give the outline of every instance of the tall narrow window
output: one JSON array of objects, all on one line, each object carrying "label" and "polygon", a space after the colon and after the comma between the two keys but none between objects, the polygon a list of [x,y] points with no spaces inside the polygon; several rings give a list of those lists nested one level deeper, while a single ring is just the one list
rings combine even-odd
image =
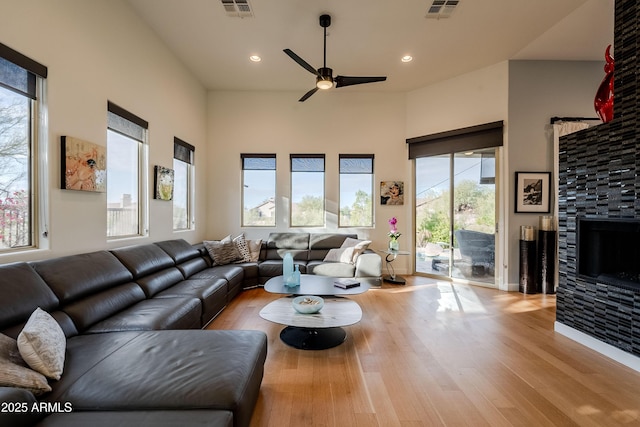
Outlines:
[{"label": "tall narrow window", "polygon": [[179,138],[173,138],[173,168],[174,172],[173,183],[173,230],[187,230],[192,229],[195,223],[193,215],[193,177],[195,176],[193,158],[196,150],[194,146],[185,142]]},{"label": "tall narrow window", "polygon": [[324,178],[325,166],[325,158],[324,154],[293,154],[290,156],[291,164],[291,227],[307,227],[324,226],[325,222],[324,208],[325,192]]},{"label": "tall narrow window", "polygon": [[243,174],[242,179],[242,226],[275,226],[276,222],[276,206],[275,202],[276,188],[276,154],[242,154],[241,157]]},{"label": "tall narrow window", "polygon": [[109,238],[147,235],[147,135],[148,123],[109,101],[108,106],[107,157],[107,234]]},{"label": "tall narrow window", "polygon": [[[43,93],[44,80],[47,75],[47,68],[0,43],[0,253],[14,249],[37,246],[36,233],[38,225],[45,234],[45,223],[38,224],[37,217],[45,218],[46,192],[46,185],[38,185],[35,171],[38,167],[38,153],[46,153],[46,133],[39,128],[43,125],[42,116],[44,112]],[[36,203],[35,193],[39,195],[43,203]],[[43,169],[39,175],[46,175]]]},{"label": "tall narrow window", "polygon": [[191,145],[175,137],[174,140],[174,158],[173,162],[174,172],[173,220],[173,230],[185,230],[190,229],[194,226],[193,207],[193,196],[194,156],[195,148]]},{"label": "tall narrow window", "polygon": [[357,155],[339,155],[340,191],[340,206],[339,227],[369,227],[373,226],[373,167],[374,155]]}]

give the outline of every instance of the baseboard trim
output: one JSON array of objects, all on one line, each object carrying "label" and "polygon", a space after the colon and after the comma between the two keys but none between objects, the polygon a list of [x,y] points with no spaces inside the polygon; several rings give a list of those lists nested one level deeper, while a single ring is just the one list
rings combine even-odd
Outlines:
[{"label": "baseboard trim", "polygon": [[554,331],[567,337],[601,354],[638,372],[640,372],[640,358],[622,350],[603,342],[584,333],[556,321],[554,324]]}]

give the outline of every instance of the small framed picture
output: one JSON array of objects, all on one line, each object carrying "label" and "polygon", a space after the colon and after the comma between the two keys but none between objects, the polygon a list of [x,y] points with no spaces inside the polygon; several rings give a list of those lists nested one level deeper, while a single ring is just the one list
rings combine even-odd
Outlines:
[{"label": "small framed picture", "polygon": [[404,185],[403,181],[380,181],[380,205],[404,205]]},{"label": "small framed picture", "polygon": [[76,138],[68,136],[61,136],[61,189],[70,190],[76,190],[90,192],[107,192],[107,156],[106,147]]},{"label": "small framed picture", "polygon": [[155,169],[154,180],[154,198],[160,200],[170,201],[173,199],[174,179],[174,170],[166,167],[156,165],[154,168]]},{"label": "small framed picture", "polygon": [[551,172],[515,172],[515,213],[550,213],[550,204]]}]

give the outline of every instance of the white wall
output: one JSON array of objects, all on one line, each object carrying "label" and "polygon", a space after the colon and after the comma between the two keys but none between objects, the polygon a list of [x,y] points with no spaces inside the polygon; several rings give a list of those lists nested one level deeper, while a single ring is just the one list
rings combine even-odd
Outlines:
[{"label": "white wall", "polygon": [[469,73],[429,86],[408,93],[407,100],[406,132],[407,138],[416,137],[471,126],[507,119],[508,87],[508,62],[501,62],[491,66]]},{"label": "white wall", "polygon": [[[209,97],[209,121],[208,138],[210,146],[209,159],[208,220],[207,237],[215,239],[244,232],[248,238],[266,238],[271,231],[288,231],[290,182],[289,171],[289,154],[294,153],[326,153],[325,183],[327,218],[326,228],[296,228],[291,230],[315,232],[356,232],[360,237],[373,240],[372,248],[381,249],[387,246],[388,219],[395,215],[399,220],[401,249],[410,249],[411,219],[408,200],[404,206],[383,206],[379,204],[379,181],[398,180],[404,181],[406,194],[411,195],[411,171],[405,141],[405,95],[398,94],[349,92],[347,87],[317,94],[301,104],[297,101],[302,93],[290,92],[210,92]],[[370,228],[337,229],[338,206],[338,154],[374,153],[375,226]],[[241,153],[275,153],[277,157],[277,224],[276,228],[241,227]],[[395,264],[400,272],[408,272],[409,257],[399,257]]]},{"label": "white wall", "polygon": [[[22,0],[2,2],[0,33],[1,42],[48,67],[49,159],[50,218],[49,222],[50,250],[22,252],[16,255],[0,255],[0,263],[45,258],[118,246],[180,237],[192,242],[203,239],[205,228],[205,160],[207,155],[206,134],[206,91],[139,19],[127,3],[121,0]],[[149,122],[150,172],[156,164],[171,167],[173,156],[173,137],[177,136],[196,147],[197,218],[201,227],[194,231],[178,233],[172,232],[172,203],[150,200],[150,237],[111,242],[106,241],[106,194],[100,194],[60,190],[60,136],[68,135],[106,146],[107,100],[112,101]],[[150,187],[154,183],[150,175]]]},{"label": "white wall", "polygon": [[[593,104],[595,94],[600,83],[604,77],[604,61],[510,61],[509,66],[509,142],[508,159],[510,188],[513,188],[514,175],[515,171],[554,171],[554,165],[552,140],[548,133],[550,117],[597,117]],[[519,231],[521,225],[530,225],[538,228],[540,214],[514,213],[514,198],[510,196],[508,237],[511,244],[508,259],[510,288],[517,290],[519,279]],[[553,206],[556,195],[552,194],[551,205]]]}]

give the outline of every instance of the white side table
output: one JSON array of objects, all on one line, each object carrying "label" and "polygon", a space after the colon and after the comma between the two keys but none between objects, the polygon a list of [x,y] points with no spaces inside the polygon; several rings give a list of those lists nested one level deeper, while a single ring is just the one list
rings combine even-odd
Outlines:
[{"label": "white side table", "polygon": [[385,261],[385,265],[388,275],[383,275],[383,280],[390,283],[399,284],[406,284],[406,281],[403,277],[396,275],[392,264],[395,259],[400,255],[410,255],[410,252],[404,251],[386,249],[384,250],[378,250],[378,252],[386,254]]}]

